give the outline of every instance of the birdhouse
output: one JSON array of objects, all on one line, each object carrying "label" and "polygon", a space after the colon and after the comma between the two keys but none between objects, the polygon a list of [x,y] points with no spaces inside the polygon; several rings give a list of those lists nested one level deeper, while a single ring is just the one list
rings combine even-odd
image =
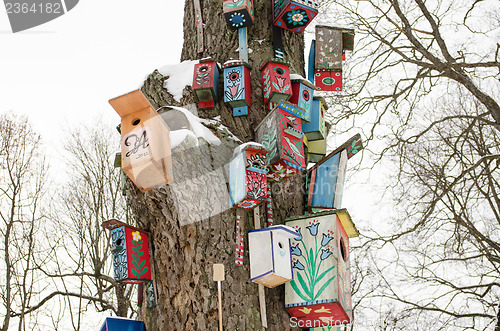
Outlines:
[{"label": "birdhouse", "polygon": [[194,96],[199,108],[202,109],[206,109],[213,108],[215,103],[217,100],[219,77],[219,65],[211,58],[201,59],[197,64],[194,65],[194,70],[192,88],[194,92]]},{"label": "birdhouse", "polygon": [[303,140],[303,134],[301,130],[301,120],[290,114],[282,108],[276,107],[263,119],[256,129],[256,140],[269,150],[267,157],[267,162],[269,171],[268,176],[269,181],[278,182],[299,172],[305,169],[305,164]]},{"label": "birdhouse", "polygon": [[116,219],[113,219],[103,222],[101,226],[111,231],[110,233],[111,239],[111,248],[113,260],[113,267],[116,281],[124,283],[141,283],[151,280],[151,272],[148,233],[145,231],[126,224]]},{"label": "birdhouse", "polygon": [[121,117],[121,154],[122,160],[121,165],[124,172],[135,184],[142,192],[171,183],[173,181],[171,152],[170,143],[170,131],[168,127],[139,89],[122,96],[109,100],[110,104]]},{"label": "birdhouse", "polygon": [[326,143],[326,139],[319,140],[309,141],[305,135],[304,137],[304,143],[307,147],[307,161],[312,163],[316,163],[320,161],[325,157],[327,144]]},{"label": "birdhouse", "polygon": [[285,224],[299,232],[299,238],[291,240],[291,251],[293,271],[293,280],[285,284],[285,307],[289,314],[296,319],[302,325],[326,326],[343,324],[352,322],[352,313],[350,273],[349,238],[357,237],[358,233],[346,209],[341,209],[310,214],[286,219]]},{"label": "birdhouse", "polygon": [[289,67],[288,62],[278,59],[270,59],[260,68],[263,88],[264,103],[268,103],[270,102],[275,103],[288,100],[292,95]]},{"label": "birdhouse", "polygon": [[248,233],[251,281],[255,282],[271,288],[280,285],[293,279],[291,260],[290,241],[291,238],[296,238],[299,234],[292,228],[281,225],[277,225],[266,228],[251,230]]},{"label": "birdhouse", "polygon": [[143,321],[134,320],[118,317],[107,317],[101,327],[100,331],[145,331],[145,325]]},{"label": "birdhouse", "polygon": [[318,3],[310,0],[274,0],[273,9],[273,23],[277,26],[298,33],[302,33],[309,24],[316,16],[318,13]]},{"label": "birdhouse", "polygon": [[315,69],[314,74],[314,80],[315,84],[320,91],[342,91],[342,71],[333,71],[322,69]]},{"label": "birdhouse", "polygon": [[313,94],[316,87],[307,80],[302,77],[298,75],[292,75],[291,78],[292,93],[292,97],[288,101],[291,103],[296,105],[304,111],[304,115],[302,117],[298,116],[303,120],[303,124],[311,121],[311,113],[313,101]]},{"label": "birdhouse", "polygon": [[225,19],[229,29],[234,30],[241,28],[252,26],[254,22],[254,11],[253,0],[223,0],[223,10]]},{"label": "birdhouse", "polygon": [[229,104],[233,109],[233,116],[248,115],[248,108],[251,104],[251,91],[250,74],[252,67],[244,61],[228,61],[223,65],[224,85],[224,102]]},{"label": "birdhouse", "polygon": [[237,147],[233,158],[231,159],[229,167],[230,185],[230,193],[231,205],[235,205],[240,208],[251,209],[267,199],[267,174],[268,172],[266,160],[266,155],[268,152],[262,145],[253,143],[248,143]]},{"label": "birdhouse", "polygon": [[309,141],[322,140],[326,139],[326,127],[324,117],[325,113],[328,108],[325,99],[322,97],[318,97],[314,96],[311,109],[310,123],[302,123],[302,129],[305,135]]},{"label": "birdhouse", "polygon": [[362,149],[362,145],[360,135],[356,134],[342,145],[320,161],[308,170],[308,175],[310,182],[307,202],[308,210],[312,212],[319,210],[340,208],[342,199],[345,175],[347,164],[347,160]]},{"label": "birdhouse", "polygon": [[352,51],[354,43],[354,30],[352,29],[322,25],[317,25],[315,28],[315,68],[334,71],[341,71],[342,67],[343,51],[348,50]]}]

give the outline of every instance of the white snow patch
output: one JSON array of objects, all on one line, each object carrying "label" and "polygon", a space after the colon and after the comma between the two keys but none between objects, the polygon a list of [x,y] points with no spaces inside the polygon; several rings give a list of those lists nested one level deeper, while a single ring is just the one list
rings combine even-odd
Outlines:
[{"label": "white snow patch", "polygon": [[293,80],[307,80],[304,77],[298,74],[290,74],[290,79]]},{"label": "white snow patch", "polygon": [[242,152],[246,147],[250,147],[253,146],[259,148],[265,148],[262,144],[254,142],[249,142],[242,144],[238,146],[234,149],[233,156],[238,154]]},{"label": "white snow patch", "polygon": [[185,129],[182,129],[178,130],[170,131],[170,135],[171,149],[175,148],[179,145],[189,136],[193,137],[197,142],[197,138],[195,134],[191,130]]},{"label": "white snow patch", "polygon": [[[188,120],[191,128],[191,132],[195,135],[196,138],[201,138],[205,139],[209,143],[215,145],[220,145],[221,143],[220,139],[213,134],[209,129],[202,124],[203,120],[196,116],[186,109],[181,107],[169,106],[169,108],[175,109],[182,112]],[[188,136],[184,135],[184,139]],[[184,131],[182,130],[175,130],[178,131]],[[170,132],[175,132],[174,130]]]},{"label": "white snow patch", "polygon": [[228,135],[227,139],[228,138],[234,141],[242,143],[241,142],[241,140],[230,131],[226,126],[221,123],[221,116],[219,115],[211,119],[204,119],[200,118],[201,123],[209,124],[217,126],[217,129],[224,132],[225,131]]},{"label": "white snow patch", "polygon": [[157,70],[164,76],[170,76],[164,83],[163,87],[167,89],[173,96],[176,101],[180,102],[182,96],[182,92],[185,86],[191,86],[192,84],[194,69],[194,65],[198,63],[198,60],[191,60],[187,61],[184,61],[179,64],[165,65]]}]

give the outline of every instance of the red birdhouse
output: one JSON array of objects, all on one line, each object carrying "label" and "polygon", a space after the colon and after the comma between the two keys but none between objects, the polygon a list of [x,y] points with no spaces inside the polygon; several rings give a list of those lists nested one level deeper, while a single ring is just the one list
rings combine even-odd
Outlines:
[{"label": "red birdhouse", "polygon": [[303,140],[303,134],[301,130],[301,120],[287,112],[287,111],[278,106],[269,113],[256,128],[256,138],[257,142],[261,143],[270,151],[267,155],[267,162],[269,170],[268,176],[268,180],[278,182],[299,172],[305,169],[305,162]]},{"label": "red birdhouse", "polygon": [[251,209],[267,199],[267,180],[266,176],[268,172],[266,158],[267,151],[261,144],[249,143],[238,147],[230,163],[230,191],[231,205],[246,209]]},{"label": "red birdhouse", "polygon": [[113,260],[113,265],[116,281],[126,283],[141,283],[151,280],[151,272],[148,233],[145,231],[126,224],[116,219],[112,219],[102,223],[102,227],[111,231],[111,248]]},{"label": "red birdhouse", "polygon": [[305,29],[316,16],[318,12],[318,3],[310,0],[274,0],[273,9],[273,22],[276,26],[298,33],[302,33]]},{"label": "red birdhouse", "polygon": [[271,102],[276,103],[288,100],[292,95],[289,67],[288,62],[278,59],[270,59],[260,68],[263,87],[264,102],[267,103]]},{"label": "red birdhouse", "polygon": [[218,65],[212,58],[207,58],[199,61],[199,63],[194,65],[194,71],[192,87],[195,99],[200,109],[209,109],[214,107],[214,104],[218,97],[219,69]]},{"label": "red birdhouse", "polygon": [[315,69],[314,80],[315,78],[315,84],[319,90],[324,91],[342,91],[342,71],[332,71],[320,69]]}]

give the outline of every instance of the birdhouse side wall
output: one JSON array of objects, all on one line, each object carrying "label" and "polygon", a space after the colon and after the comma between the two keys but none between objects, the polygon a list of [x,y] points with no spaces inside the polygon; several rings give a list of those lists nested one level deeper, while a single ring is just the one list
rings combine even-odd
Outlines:
[{"label": "birdhouse side wall", "polygon": [[286,279],[291,280],[293,276],[292,267],[291,255],[290,250],[290,241],[289,237],[284,235],[278,231],[273,231],[272,236],[273,253],[274,271],[276,275]]},{"label": "birdhouse side wall", "polygon": [[149,248],[148,235],[141,231],[126,227],[125,229],[127,245],[128,276],[128,282],[141,282],[145,280],[151,280],[151,272]]},{"label": "birdhouse side wall", "polygon": [[203,62],[201,63],[195,64],[194,68],[193,77],[193,81],[192,88],[195,93],[195,96],[198,102],[202,101],[206,101],[217,100],[218,75],[219,77],[217,66],[215,62]]},{"label": "birdhouse side wall", "polygon": [[[347,315],[350,322],[352,319],[352,303],[351,284],[350,261],[349,242],[349,238],[338,217],[336,217],[337,223],[337,234],[335,239],[337,240],[338,271],[338,291],[339,301],[344,311]],[[340,244],[342,240],[343,244]]]},{"label": "birdhouse side wall", "polygon": [[125,227],[121,226],[110,231],[111,241],[111,246],[114,247],[120,246],[123,248],[112,252],[112,256],[113,268],[116,281],[120,281],[124,280],[128,278],[128,274],[127,253],[127,245],[125,231]]},{"label": "birdhouse side wall", "polygon": [[229,187],[230,191],[230,202],[232,206],[244,200],[245,196],[245,158],[243,153],[240,153],[231,160],[229,167],[230,183]]},{"label": "birdhouse side wall", "polygon": [[320,69],[334,71],[342,71],[342,31],[338,29],[321,26],[316,26],[316,47],[315,52],[316,56],[315,61],[315,69]]},{"label": "birdhouse side wall", "polygon": [[338,71],[315,70],[314,78],[315,80],[315,84],[319,89],[321,91],[342,91],[342,72]]},{"label": "birdhouse side wall", "polygon": [[302,126],[303,131],[309,141],[321,140],[326,138],[326,130],[324,118],[324,108],[321,102],[317,99],[313,99],[312,104],[311,110],[310,115],[311,113],[310,122],[308,123],[303,123]]},{"label": "birdhouse side wall", "polygon": [[301,132],[302,128],[301,120],[298,118],[281,109],[278,109],[278,124],[280,127],[280,132],[281,144],[279,145],[280,151],[280,159],[284,160],[288,165],[301,170],[305,169],[305,160],[303,140],[302,137],[298,138],[287,133],[285,129],[291,127]]},{"label": "birdhouse side wall", "polygon": [[271,237],[271,231],[249,231],[248,235],[249,247],[249,252],[251,279],[253,281],[258,278],[262,277],[274,271],[273,266],[272,246]]},{"label": "birdhouse side wall", "polygon": [[337,209],[341,208],[344,188],[345,179],[347,166],[347,152],[345,149],[340,153],[339,168],[338,173],[335,190],[333,205],[334,208]]},{"label": "birdhouse side wall", "polygon": [[311,181],[309,190],[308,205],[309,211],[312,208],[329,209],[333,209],[333,202],[335,197],[335,193],[338,173],[339,169],[340,153],[338,153],[321,164],[311,172]]}]

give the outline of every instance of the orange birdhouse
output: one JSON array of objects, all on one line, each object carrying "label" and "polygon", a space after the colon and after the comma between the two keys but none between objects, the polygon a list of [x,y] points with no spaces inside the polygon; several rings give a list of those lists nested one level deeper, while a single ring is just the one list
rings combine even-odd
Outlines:
[{"label": "orange birdhouse", "polygon": [[170,131],[167,125],[157,113],[149,102],[139,89],[108,101],[121,117],[121,145],[122,169],[141,191],[145,191],[166,185],[173,181],[170,137]]}]

